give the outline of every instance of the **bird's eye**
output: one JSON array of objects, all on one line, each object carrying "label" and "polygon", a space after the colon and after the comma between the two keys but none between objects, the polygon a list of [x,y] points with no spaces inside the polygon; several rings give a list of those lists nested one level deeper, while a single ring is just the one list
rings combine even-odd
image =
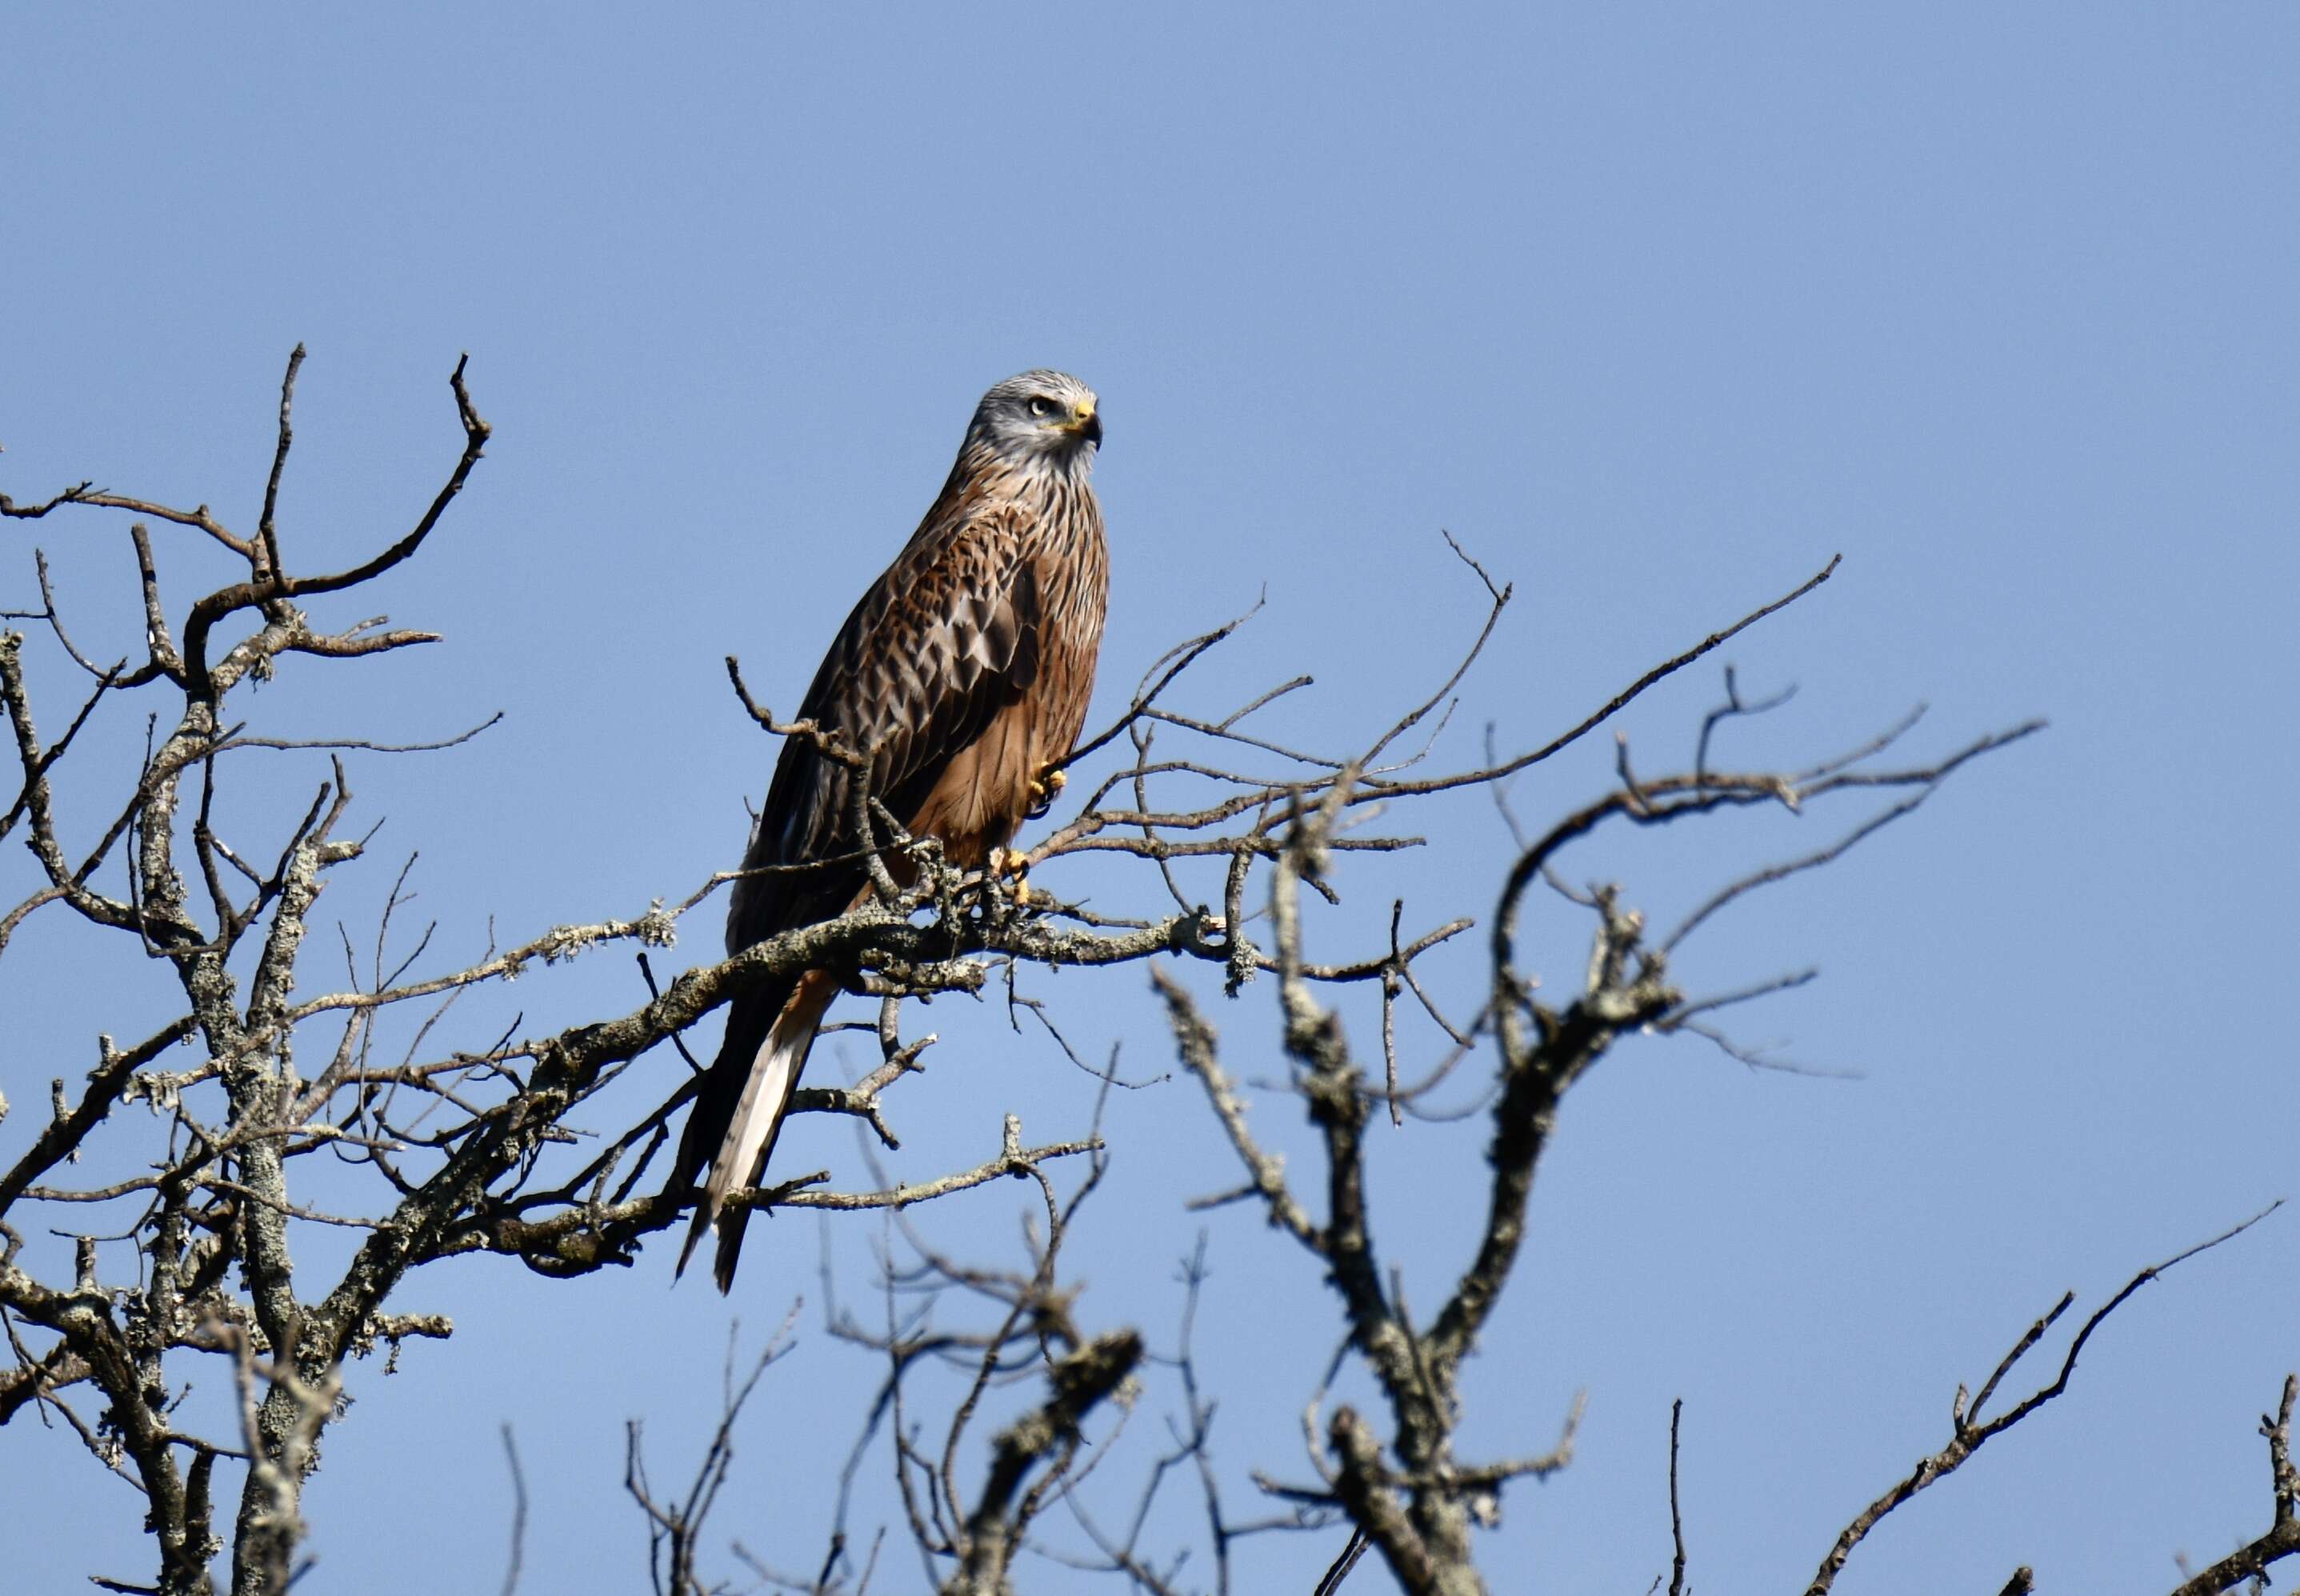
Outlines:
[{"label": "bird's eye", "polygon": [[1051,400],[1043,396],[1032,398],[1029,403],[1029,411],[1034,417],[1044,418],[1054,414],[1055,407]]}]

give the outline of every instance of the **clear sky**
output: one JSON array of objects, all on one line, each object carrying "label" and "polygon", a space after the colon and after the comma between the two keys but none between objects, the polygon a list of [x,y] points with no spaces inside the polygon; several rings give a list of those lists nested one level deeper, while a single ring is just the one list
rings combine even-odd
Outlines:
[{"label": "clear sky", "polygon": [[[424,761],[366,761],[362,811],[390,820],[343,914],[419,848],[440,945],[679,898],[738,849],[773,750],[740,719],[719,665],[785,705],[938,484],[979,391],[1011,370],[1058,364],[1099,389],[1113,613],[1097,722],[1158,652],[1268,592],[1203,709],[1300,670],[1319,678],[1271,727],[1338,745],[1438,680],[1481,595],[1442,550],[1440,528],[1519,586],[1441,752],[1552,734],[1644,668],[1843,553],[1835,580],[1729,652],[1750,687],[1800,695],[1737,759],[1823,753],[1929,702],[1923,752],[2039,713],[2051,726],[1838,867],[1732,911],[1681,965],[1696,989],[1821,965],[1818,984],[1740,1018],[1854,1082],[1753,1073],[1690,1040],[1625,1047],[1570,1102],[1536,1201],[1537,1238],[1476,1366],[1466,1437],[1497,1451],[1545,1445],[1576,1390],[1589,1409],[1573,1467],[1520,1488],[1487,1548],[1496,1591],[1638,1591],[1668,1563],[1667,1419],[1686,1399],[1685,1525],[1704,1594],[1802,1588],[1838,1527],[1946,1433],[1966,1384],[2064,1287],[2089,1307],[2144,1266],[2292,1193],[2300,14],[2287,5],[18,8],[0,28],[0,486],[21,500],[86,478],[248,521],[262,491],[278,373],[310,345],[282,528],[312,564],[365,552],[404,527],[453,459],[446,374],[468,349],[497,441],[425,557],[379,601],[448,636],[421,657],[284,681],[254,703],[279,730],[430,736],[508,711],[478,743]],[[713,1417],[731,1317],[754,1339],[808,1301],[801,1349],[762,1390],[718,1527],[810,1567],[869,1367],[820,1336],[811,1218],[755,1226],[733,1304],[669,1284],[669,1256],[565,1287],[500,1264],[433,1271],[397,1305],[449,1311],[462,1328],[354,1373],[309,1501],[320,1564],[304,1589],[494,1588],[510,1503],[497,1426],[516,1426],[535,1488],[529,1590],[630,1589],[643,1575],[638,1517],[619,1497],[625,1418],[644,1415],[658,1469],[676,1475]],[[2067,1398],[1904,1511],[1855,1558],[1846,1592],[1994,1590],[2023,1560],[2047,1592],[2154,1590],[2264,1528],[2267,1469],[2254,1432],[2300,1351],[2300,1216],[2283,1215],[2134,1299],[2096,1340]],[[1205,1377],[1226,1394],[1217,1443],[1235,1509],[1246,1470],[1302,1471],[1296,1423],[1337,1331],[1312,1270],[1233,1207],[1211,1219]],[[1179,1080],[1123,1096],[1084,1270],[1088,1325],[1171,1343],[1182,1197],[1231,1184],[1193,1089]],[[911,1177],[977,1160],[1021,1112],[1027,1134],[1072,1135],[1088,1084],[1041,1041],[938,1006],[938,1068],[893,1098]],[[11,1590],[150,1567],[137,1505],[67,1439],[21,1419],[0,1435],[0,1564]],[[46,1080],[158,1009],[164,976],[135,968],[91,985],[74,938],[28,935],[0,968],[0,1157],[30,1135]],[[1355,914],[1317,923],[1336,957],[1367,951],[1394,890],[1412,918],[1487,913],[1508,840],[1488,805],[1444,810],[1428,857],[1343,877]],[[1465,1243],[1474,1132],[1414,1126],[1378,1148],[1391,1246],[1427,1301]],[[0,533],[0,608],[32,598],[31,545],[52,551],[69,615],[98,640],[135,647],[121,535],[100,517]],[[1658,919],[1850,816],[1589,850]],[[1138,971],[1041,982],[1089,1057],[1122,1040],[1130,1074],[1169,1068]],[[619,954],[521,985],[530,1028],[629,1006],[639,993]],[[1686,758],[1715,673],[1696,672],[1627,721],[1642,768]],[[1011,1257],[1021,1194],[988,1189],[932,1217],[937,1234],[988,1259]],[[1224,1007],[1199,971],[1236,1068],[1279,1070],[1269,991]],[[1244,1588],[1306,1590],[1338,1540],[1263,1540]],[[1536,818],[1595,793],[1611,749],[1546,769],[1515,797]],[[803,1121],[778,1156],[866,1180],[848,1126]],[[859,1291],[876,1220],[831,1229],[845,1290]],[[180,601],[222,569],[173,539],[162,558]],[[1562,914],[1538,935],[1561,985],[1580,927]],[[890,1559],[875,1590],[914,1588],[917,1563]],[[710,954],[716,928],[691,926],[680,957]]]}]

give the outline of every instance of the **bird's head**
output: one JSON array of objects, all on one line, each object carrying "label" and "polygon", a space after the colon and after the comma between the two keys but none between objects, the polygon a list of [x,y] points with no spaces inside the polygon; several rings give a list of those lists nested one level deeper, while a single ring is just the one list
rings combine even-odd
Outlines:
[{"label": "bird's head", "polygon": [[1021,468],[1052,465],[1079,471],[1089,465],[1103,436],[1098,396],[1078,378],[1058,371],[1037,369],[1009,378],[989,388],[979,404],[969,430],[969,444],[987,447],[1000,459]]}]

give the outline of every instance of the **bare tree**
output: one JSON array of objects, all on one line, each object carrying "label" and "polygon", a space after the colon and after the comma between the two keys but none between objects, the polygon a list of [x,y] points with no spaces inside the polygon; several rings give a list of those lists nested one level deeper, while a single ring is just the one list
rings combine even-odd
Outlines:
[{"label": "bare tree", "polygon": [[[0,636],[0,683],[21,773],[0,837],[23,834],[35,869],[28,892],[0,910],[0,953],[49,906],[107,935],[118,961],[163,965],[179,1011],[135,1042],[101,1036],[84,1083],[53,1082],[49,1116],[0,1168],[0,1312],[15,1364],[0,1376],[0,1421],[38,1413],[143,1492],[157,1550],[152,1584],[98,1577],[109,1590],[209,1592],[226,1550],[235,1596],[283,1591],[299,1568],[306,1484],[358,1357],[453,1326],[393,1306],[412,1274],[442,1259],[490,1253],[556,1277],[629,1263],[695,1196],[641,1190],[694,1086],[688,1069],[662,1067],[660,1105],[596,1145],[574,1135],[570,1118],[751,981],[824,968],[879,1001],[876,1066],[854,1085],[803,1089],[796,1110],[848,1116],[892,1147],[886,1094],[929,1066],[934,1035],[905,1033],[909,1001],[1006,981],[1010,1011],[1064,1041],[1055,1017],[1012,985],[1018,968],[1147,965],[1177,1056],[1238,1177],[1197,1206],[1256,1209],[1331,1290],[1339,1348],[1306,1382],[1303,1459],[1254,1472],[1254,1506],[1230,1501],[1210,1455],[1216,1409],[1193,1349],[1204,1244],[1183,1269],[1171,1351],[1134,1326],[1096,1326],[1080,1308],[1073,1224],[1114,1155],[1096,1124],[1033,1144],[1013,1114],[980,1161],[928,1180],[840,1192],[814,1172],[738,1197],[752,1206],[876,1213],[893,1226],[872,1318],[826,1291],[825,1327],[879,1362],[826,1545],[733,1552],[760,1585],[857,1595],[889,1574],[885,1526],[850,1524],[854,1480],[883,1454],[927,1587],[978,1596],[1012,1590],[1028,1562],[1146,1593],[1232,1589],[1231,1550],[1243,1536],[1318,1532],[1300,1588],[1331,1593],[1370,1556],[1416,1594],[1482,1592],[1476,1530],[1496,1522],[1507,1488],[1571,1464],[1579,1407],[1507,1456],[1462,1456],[1462,1369],[1521,1261],[1535,1177],[1567,1096],[1625,1035],[1689,1035],[1752,1061],[1719,1016],[1812,975],[1704,994],[1678,976],[1689,941],[1736,901],[1830,863],[2034,723],[1896,765],[1915,717],[1793,769],[1738,771],[1712,763],[1718,727],[1783,702],[1746,702],[1730,670],[1682,770],[1640,775],[1620,738],[1609,790],[1545,826],[1522,827],[1508,802],[1512,778],[1598,732],[1642,694],[1828,581],[1837,562],[1648,670],[1543,745],[1451,770],[1433,764],[1436,734],[1512,595],[1457,547],[1488,602],[1481,628],[1434,688],[1357,746],[1310,752],[1255,728],[1304,677],[1248,689],[1194,671],[1242,622],[1193,638],[1152,665],[1119,719],[1073,753],[1078,802],[1030,852],[1031,895],[951,868],[861,790],[856,819],[877,893],[862,908],[655,984],[647,960],[730,876],[621,917],[552,927],[464,965],[384,952],[404,894],[392,887],[366,970],[319,993],[310,912],[332,874],[361,860],[349,761],[448,744],[302,741],[257,734],[246,689],[279,671],[437,642],[434,633],[312,617],[424,551],[490,438],[458,365],[449,381],[463,442],[440,487],[398,541],[341,571],[298,575],[278,512],[302,349],[289,359],[256,529],[83,484],[0,515],[112,512],[126,517],[146,652],[104,666],[74,646],[44,555],[33,556],[40,607],[9,614],[46,628],[76,693],[35,678],[21,631]],[[1471,1012],[1447,1013],[1417,962],[1474,926],[1458,916],[1409,933],[1400,900],[1358,949],[1322,959],[1304,929],[1304,893],[1335,900],[1350,855],[1416,846],[1401,823],[1429,799],[1470,789],[1491,793],[1518,842],[1485,926],[1487,983]],[[1803,815],[1853,810],[1827,844],[1783,861],[1720,866],[1712,893],[1679,925],[1656,935],[1621,885],[1569,884],[1559,860],[1599,831],[1690,827],[1753,809]],[[1470,1259],[1432,1304],[1410,1303],[1366,1177],[1366,1135],[1378,1117],[1485,1141],[1484,1204],[1463,1220]],[[635,1009],[543,1033],[450,1040],[457,996],[618,943],[634,947],[651,996]],[[687,1492],[658,1492],[634,1425],[626,1474],[662,1592],[710,1590],[702,1530],[731,1467],[738,1416],[796,1328],[793,1319],[740,1380],[730,1353],[721,1424]],[[1315,1134],[1317,1167],[1291,1172],[1271,1150],[1183,966],[1201,963],[1232,995],[1271,975],[1288,1092]],[[2054,1381],[1990,1417],[1990,1399],[2069,1305],[2041,1320],[1953,1419],[1951,1441],[1846,1527],[1811,1588],[1822,1592],[1874,1524],[2067,1387],[2085,1342],[2150,1269],[2075,1334]],[[959,1259],[909,1225],[904,1210],[1007,1178],[1032,1182],[1040,1207],[1017,1265]],[[56,770],[122,698],[145,705],[152,737],[104,804],[59,802]],[[2225,1590],[2296,1549],[2288,1382],[2271,1437],[2273,1527],[2182,1590]],[[1587,965],[1564,995],[1546,996],[1519,947],[1529,899],[1554,893],[1587,919]],[[245,569],[179,611],[163,591],[151,523],[220,545]],[[231,798],[275,792],[285,764],[248,775],[255,749],[323,759],[300,817],[259,848]],[[1135,898],[1110,910],[1048,896],[1056,860],[1117,854]],[[1158,1550],[1152,1512],[1175,1482],[1196,1485],[1204,1560]],[[1396,1018],[1410,1002],[1446,1041],[1436,1066],[1405,1079]],[[359,1233],[349,1263],[315,1285],[296,1249],[314,1226]],[[833,736],[763,709],[729,661],[739,702],[762,728],[846,755]],[[1425,1107],[1465,1070],[1484,1076],[1481,1106],[1449,1131]],[[1333,996],[1353,987],[1379,993],[1379,1043],[1354,1040]],[[203,1431],[183,1394],[203,1381],[231,1392],[229,1427]],[[1171,1401],[1163,1444],[1127,1440],[1154,1391]],[[422,1016],[403,1057],[378,1047],[379,1025],[398,1011]],[[71,1258],[26,1240],[30,1213],[66,1220]],[[1672,1590],[1688,1589],[1671,1426]],[[1183,683],[1227,698],[1195,714],[1171,702]],[[1187,890],[1196,868],[1218,870],[1218,902]]]}]

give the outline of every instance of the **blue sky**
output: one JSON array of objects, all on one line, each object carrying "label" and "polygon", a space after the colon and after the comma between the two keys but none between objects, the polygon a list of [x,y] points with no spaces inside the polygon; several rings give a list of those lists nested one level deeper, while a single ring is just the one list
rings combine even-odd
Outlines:
[{"label": "blue sky", "polygon": [[[1271,722],[1330,746],[1364,734],[1438,681],[1476,626],[1480,594],[1442,550],[1446,528],[1521,595],[1440,751],[1473,757],[1486,722],[1524,746],[1579,719],[1645,667],[1816,570],[1841,550],[1827,588],[1729,649],[1753,690],[1797,685],[1735,757],[1793,761],[1928,704],[1924,751],[2043,714],[2047,735],[1985,765],[1823,875],[1735,910],[1680,967],[1699,989],[1818,962],[1825,977],[1741,1021],[1854,1082],[1754,1074],[1686,1041],[1624,1048],[1570,1102],[1466,1443],[1545,1444],[1574,1392],[1589,1393],[1580,1456],[1507,1501],[1495,1589],[1638,1589],[1666,1565],[1669,1403],[1686,1399],[1686,1530],[1704,1592],[1776,1590],[1809,1576],[1837,1528],[1945,1434],[1952,1394],[2066,1287],[2087,1305],[2144,1266],[2291,1193],[2300,19],[2288,7],[247,8],[230,15],[61,8],[1,24],[0,488],[25,500],[85,478],[253,521],[288,350],[308,344],[283,530],[310,564],[335,564],[401,530],[454,457],[445,376],[460,351],[497,433],[469,493],[383,603],[448,635],[372,669],[284,679],[256,702],[279,731],[420,738],[507,711],[478,743],[354,769],[451,950],[624,912],[734,860],[772,754],[724,690],[729,653],[788,703],[846,609],[915,523],[988,383],[1036,364],[1077,370],[1102,392],[1114,593],[1097,723],[1167,644],[1269,597],[1200,708],[1304,670],[1318,685]],[[401,1305],[458,1317],[446,1348],[354,1371],[310,1501],[312,1589],[493,1588],[510,1493],[495,1433],[514,1425],[537,1486],[529,1589],[624,1587],[641,1575],[639,1525],[618,1496],[622,1424],[646,1417],[659,1469],[675,1474],[713,1418],[730,1317],[754,1338],[808,1297],[804,1341],[749,1419],[720,1528],[810,1566],[867,1368],[818,1335],[817,1227],[759,1226],[736,1301],[668,1286],[668,1261],[547,1287],[503,1268],[439,1269]],[[2021,1561],[2046,1590],[2148,1591],[2267,1521],[2256,1417],[2300,1356],[2300,1233],[2288,1215],[2149,1287],[2088,1350],[2071,1394],[1911,1507],[1856,1557],[1841,1591],[1993,1589]],[[1300,1471],[1295,1418],[1337,1332],[1312,1272],[1238,1209],[1213,1219],[1202,1322],[1231,1484]],[[1123,1095],[1085,1314],[1170,1338],[1197,1219],[1179,1209],[1231,1179],[1186,1082]],[[988,1010],[937,1015],[896,1169],[971,1163],[995,1145],[998,1113],[1051,1138],[1082,1126],[1086,1084]],[[76,937],[27,935],[0,965],[1,1157],[98,1028],[131,1032],[165,993],[156,968],[90,985]],[[126,1486],[21,1421],[0,1438],[0,1559],[29,1590],[148,1565]],[[1488,805],[1462,801],[1425,820],[1433,846],[1344,879],[1353,910],[1313,923],[1336,956],[1363,951],[1402,893],[1424,920],[1486,913],[1508,840]],[[1394,1251],[1429,1300],[1466,1244],[1475,1135],[1417,1126],[1377,1150]],[[1813,844],[1812,822],[1589,848],[1574,874],[1613,877],[1665,921],[1726,874]],[[70,617],[92,639],[134,646],[120,529],[98,517],[4,534],[4,607],[30,599],[36,539],[55,561]],[[1163,1072],[1167,1052],[1138,975],[1045,985],[1088,1057],[1122,1043],[1136,1075]],[[467,1024],[523,1013],[531,1027],[628,1007],[628,963],[603,958],[524,984]],[[1629,718],[1642,769],[1681,760],[1718,682],[1690,672]],[[937,1234],[988,1257],[1012,1252],[1020,1196],[990,1190],[930,1216]],[[1240,1075],[1279,1070],[1267,991],[1221,1006],[1200,976]],[[1536,818],[1592,794],[1610,749],[1544,768],[1515,794]],[[1325,1542],[1262,1541],[1246,1588],[1307,1589]],[[801,1123],[779,1156],[866,1178],[845,1126]],[[1535,933],[1554,982],[1571,977],[1581,927],[1562,914]],[[225,572],[164,539],[162,569],[181,601]],[[875,1224],[834,1227],[830,1245],[859,1290]],[[1284,1143],[1297,1116],[1275,1093],[1257,1109]],[[680,954],[700,959],[715,927],[691,926]]]}]

